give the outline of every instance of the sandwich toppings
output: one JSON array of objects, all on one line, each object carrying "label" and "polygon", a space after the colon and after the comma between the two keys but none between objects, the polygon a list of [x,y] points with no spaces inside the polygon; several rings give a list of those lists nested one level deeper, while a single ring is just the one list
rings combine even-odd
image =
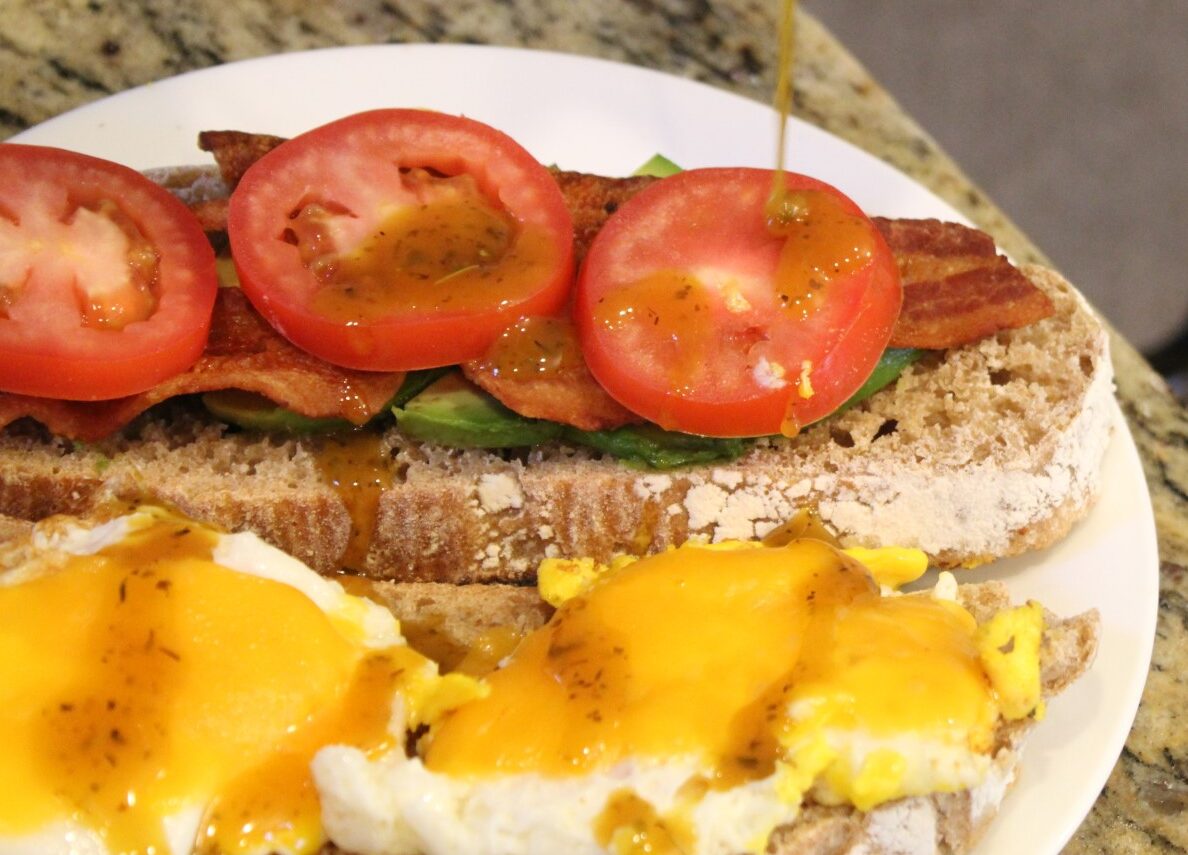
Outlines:
[{"label": "sandwich toppings", "polygon": [[0,389],[13,393],[73,400],[101,400],[142,392],[188,368],[203,351],[217,285],[213,252],[196,220],[178,200],[140,174],[113,163],[57,149],[7,144],[0,147]]},{"label": "sandwich toppings", "polygon": [[[57,230],[74,235],[80,221],[103,224],[107,242],[95,259],[124,259],[108,290],[128,300],[95,299],[74,314],[80,333],[69,341],[103,343],[102,372],[63,361],[55,335],[36,337],[49,362],[9,361],[0,371],[0,426],[30,416],[61,436],[89,441],[110,435],[151,405],[178,395],[215,391],[207,406],[217,417],[254,429],[325,430],[356,426],[385,411],[407,368],[460,363],[465,377],[508,409],[517,436],[562,437],[617,453],[621,437],[604,432],[669,429],[718,437],[791,433],[837,408],[866,377],[886,342],[891,345],[870,380],[885,383],[914,357],[911,348],[955,347],[1050,315],[1052,303],[972,228],[934,221],[868,220],[838,192],[802,176],[789,176],[791,205],[773,215],[763,207],[772,172],[740,169],[701,170],[660,180],[644,176],[616,179],[544,169],[508,137],[474,121],[416,110],[386,110],[352,116],[291,140],[229,131],[203,133],[199,145],[213,152],[234,198],[194,201],[187,242],[161,255],[142,221],[100,200]],[[218,245],[230,210],[239,289],[220,294],[205,352],[188,370],[171,360],[205,327],[201,316],[136,369],[154,370],[147,388],[121,391],[128,363],[110,363],[110,352],[163,322],[162,278],[194,237],[195,218]],[[10,275],[0,296],[0,332],[19,330],[17,300],[26,291],[24,274]],[[0,218],[0,242],[29,231],[14,217]],[[571,310],[572,260],[587,258]],[[902,310],[896,314],[892,280],[897,268],[903,284]],[[7,258],[24,259],[32,245],[22,237]],[[736,441],[713,452],[718,459],[741,452]],[[191,278],[206,282],[205,257]],[[4,146],[17,163],[24,147]]]},{"label": "sandwich toppings", "polygon": [[899,348],[943,349],[962,346],[1002,330],[1027,326],[1053,314],[1052,300],[1000,254],[990,236],[977,230],[935,220],[896,220],[876,217],[874,221],[892,248],[901,276],[904,289],[904,303],[888,345]]},{"label": "sandwich toppings", "polygon": [[217,294],[204,352],[190,368],[160,382],[143,392],[110,400],[83,402],[19,395],[0,395],[0,425],[30,415],[57,435],[84,441],[100,440],[128,424],[136,416],[156,404],[176,396],[233,389],[241,412],[248,407],[262,409],[279,405],[309,418],[332,419],[340,429],[361,424],[383,411],[405,379],[403,372],[363,372],[332,365],[299,349],[270,327],[236,288],[220,288]]},{"label": "sandwich toppings", "polygon": [[901,303],[901,290],[894,260],[874,225],[838,190],[804,176],[786,174],[787,185],[796,192],[799,208],[769,217],[764,209],[773,184],[770,170],[704,169],[681,173],[649,186],[624,204],[599,232],[585,258],[573,308],[585,358],[597,381],[630,410],[667,429],[714,436],[794,435],[802,426],[832,412],[862,386],[883,353]]}]

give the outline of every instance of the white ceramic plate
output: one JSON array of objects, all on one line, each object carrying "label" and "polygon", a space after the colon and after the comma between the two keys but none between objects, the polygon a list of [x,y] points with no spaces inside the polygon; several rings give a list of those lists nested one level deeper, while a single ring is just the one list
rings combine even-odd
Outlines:
[{"label": "white ceramic plate", "polygon": [[[658,151],[684,166],[773,164],[776,117],[769,107],[713,88],[648,70],[573,56],[482,47],[417,45],[346,48],[285,55],[212,68],[135,89],[60,116],[18,136],[19,141],[62,146],[143,168],[208,161],[194,143],[199,129],[234,129],[292,135],[351,112],[385,106],[421,106],[477,118],[508,132],[544,162],[609,175],[625,175]],[[1152,510],[1136,450],[1119,413],[1117,432],[1105,460],[1103,497],[1091,515],[1060,545],[1043,553],[982,567],[973,577],[1006,577],[1016,599],[1036,598],[1061,615],[1099,608],[1103,628],[1099,658],[1089,675],[1050,705],[1048,717],[1030,741],[1020,779],[979,853],[1056,853],[1067,841],[1101,790],[1130,729],[1146,676],[1153,642],[1158,589],[1158,563]],[[883,162],[805,123],[793,122],[788,147],[791,167],[834,183],[872,214],[962,219],[950,206]]]}]

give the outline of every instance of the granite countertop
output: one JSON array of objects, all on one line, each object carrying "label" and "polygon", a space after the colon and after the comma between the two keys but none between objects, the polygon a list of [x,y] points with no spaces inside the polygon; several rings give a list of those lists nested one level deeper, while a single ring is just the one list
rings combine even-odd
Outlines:
[{"label": "granite countertop", "polygon": [[[291,50],[338,45],[398,42],[469,42],[546,49],[590,55],[661,69],[767,101],[773,85],[778,4],[771,0],[641,0],[571,3],[566,0],[457,0],[446,5],[425,0],[346,0],[336,3],[303,3],[298,0],[89,0],[8,0],[0,46],[0,139],[83,103],[147,82],[218,63]],[[1133,731],[1106,788],[1068,847],[1069,852],[1182,852],[1188,850],[1188,725],[1178,715],[1188,707],[1188,505],[1188,414],[1130,344],[1114,333],[1112,340],[1119,399],[1139,448],[1155,508],[1162,568],[1159,621],[1152,669]],[[1009,221],[818,22],[802,14],[799,29],[795,93],[797,114],[881,157],[929,187],[991,233],[1016,259],[1044,261],[1042,253]]]}]

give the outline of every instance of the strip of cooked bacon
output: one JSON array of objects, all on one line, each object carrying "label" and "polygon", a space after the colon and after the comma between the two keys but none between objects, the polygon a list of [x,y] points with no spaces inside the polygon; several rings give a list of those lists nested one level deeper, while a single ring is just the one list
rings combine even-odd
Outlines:
[{"label": "strip of cooked bacon", "polygon": [[284,137],[229,130],[227,131],[204,131],[199,133],[198,145],[201,150],[211,153],[218,164],[221,176],[228,187],[234,189],[248,168],[264,155],[285,141]]},{"label": "strip of cooked bacon", "polygon": [[971,343],[1003,330],[1026,326],[1053,314],[1053,302],[1003,256],[999,255],[992,238],[983,232],[962,225],[933,219],[921,220],[874,218],[897,260],[904,289],[904,301],[889,346],[910,348],[945,349]]},{"label": "strip of cooked bacon", "polygon": [[225,198],[201,200],[187,205],[199,221],[203,229],[208,233],[226,233],[229,200]]},{"label": "strip of cooked bacon", "polygon": [[580,264],[590,244],[607,219],[628,199],[641,189],[657,179],[647,176],[636,176],[615,179],[583,173],[559,170],[553,167],[552,173],[561,190],[574,222],[575,244],[575,263]]},{"label": "strip of cooked bacon", "polygon": [[233,388],[258,393],[297,413],[314,418],[339,417],[360,424],[372,418],[391,399],[403,381],[404,374],[354,371],[331,365],[296,348],[268,325],[236,288],[222,288],[217,296],[208,345],[197,363],[188,370],[143,393],[110,401],[72,402],[0,393],[0,428],[26,415],[37,420],[57,436],[92,442],[117,431],[154,404],[176,396]]},{"label": "strip of cooked bacon", "polygon": [[[583,360],[579,358],[545,374],[506,374],[490,361],[482,359],[463,364],[462,369],[469,380],[482,388],[514,412],[529,418],[539,418],[571,425],[584,430],[605,430],[642,421],[639,416],[622,406],[597,383]],[[622,179],[610,179],[587,174],[553,169],[553,173],[562,191],[574,222],[575,242],[575,260],[580,264],[590,243],[608,217],[626,200],[655,179],[641,176]],[[568,349],[581,353],[575,341]]]}]

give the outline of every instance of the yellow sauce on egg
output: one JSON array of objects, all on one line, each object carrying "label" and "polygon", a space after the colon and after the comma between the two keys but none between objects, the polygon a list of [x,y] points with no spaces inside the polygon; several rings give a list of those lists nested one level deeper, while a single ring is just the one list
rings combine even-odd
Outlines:
[{"label": "yellow sauce on egg", "polygon": [[993,695],[979,662],[972,617],[954,604],[928,598],[884,598],[864,566],[818,540],[797,540],[783,547],[724,551],[688,546],[628,564],[561,605],[551,622],[522,641],[506,667],[489,676],[490,696],[454,711],[431,731],[424,762],[433,771],[466,778],[526,772],[555,776],[579,774],[633,758],[692,758],[708,769],[709,786],[718,790],[773,774],[791,723],[786,712],[796,699],[825,698],[830,723],[876,735],[908,733],[941,737],[966,732],[971,748],[984,748],[997,718]]},{"label": "yellow sauce on egg", "polygon": [[328,743],[347,743],[375,751],[387,748],[392,697],[404,676],[427,661],[404,646],[371,651],[356,641],[340,614],[328,615],[297,589],[278,582],[236,572],[213,562],[218,533],[160,512],[146,524],[93,555],[56,554],[37,575],[18,584],[0,585],[0,793],[0,835],[28,835],[64,819],[98,832],[113,853],[169,852],[164,820],[196,807],[204,812],[196,850],[226,852],[315,851],[325,842],[308,764],[316,750]]}]

